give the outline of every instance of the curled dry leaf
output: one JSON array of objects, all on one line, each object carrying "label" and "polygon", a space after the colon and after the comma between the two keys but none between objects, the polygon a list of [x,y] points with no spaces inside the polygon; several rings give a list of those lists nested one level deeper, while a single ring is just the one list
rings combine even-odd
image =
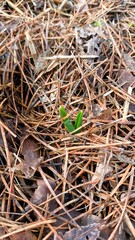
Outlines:
[{"label": "curled dry leaf", "polygon": [[19,21],[16,20],[15,22],[13,19],[11,23],[3,24],[4,23],[0,22],[0,31],[1,33],[6,31],[8,33],[14,30],[17,26],[18,24],[19,26]]},{"label": "curled dry leaf", "polygon": [[[135,89],[135,76],[133,76],[133,74],[128,70],[124,70],[126,71],[121,71],[120,74],[121,74],[119,80],[118,78],[118,82],[122,88],[123,88],[125,92],[128,92],[128,88],[131,86],[133,89]],[[135,105],[134,103],[130,103],[129,107],[129,111],[132,115],[132,112],[134,115],[135,109]],[[134,94],[134,90],[133,91],[133,94],[131,95],[135,96]]]},{"label": "curled dry leaf", "polygon": [[100,224],[100,225],[104,223],[104,222],[100,217],[93,214],[89,215],[87,215],[89,214],[85,215],[85,217],[82,217],[81,221],[81,225],[85,226],[89,225],[91,227],[96,226]]},{"label": "curled dry leaf", "polygon": [[106,108],[108,109],[104,109],[99,116],[101,118],[99,119],[106,120],[111,120],[112,118],[112,112],[111,108]]},{"label": "curled dry leaf", "polygon": [[105,120],[111,120],[112,118],[112,112],[111,108],[103,109],[102,106],[101,108],[99,104],[93,104],[92,107],[92,111],[94,119],[95,118],[100,117],[100,119]]},{"label": "curled dry leaf", "polygon": [[38,167],[42,160],[42,157],[41,159],[40,154],[38,149],[38,145],[32,138],[28,137],[28,138],[24,140],[22,150],[21,152],[24,157],[23,166],[22,164],[22,169],[25,174],[25,176],[29,178],[33,176]]},{"label": "curled dry leaf", "polygon": [[94,104],[93,103],[92,108],[93,117],[96,117],[100,115],[102,111],[102,109],[99,104]]},{"label": "curled dry leaf", "polygon": [[120,72],[120,76],[118,80],[118,84],[127,92],[128,91],[128,87],[131,86],[133,88],[135,88],[135,78],[129,70],[124,70],[126,71],[122,71]]},{"label": "curled dry leaf", "polygon": [[[43,181],[45,180],[37,180],[37,183],[38,187],[35,191],[33,195],[30,200],[32,203],[36,204],[40,204],[46,200],[47,200],[47,195],[51,193],[50,192],[46,185],[47,184]],[[53,189],[54,189],[56,185],[54,181],[50,180],[49,181],[48,179],[49,183]]]},{"label": "curled dry leaf", "polygon": [[85,0],[79,0],[77,4],[75,4],[75,8],[77,11],[82,13],[85,12],[89,10],[88,6],[88,2]]},{"label": "curled dry leaf", "polygon": [[135,112],[135,104],[131,103],[130,102],[129,110],[131,114],[134,114]]},{"label": "curled dry leaf", "polygon": [[37,240],[37,238],[30,230],[26,230],[28,231],[25,231],[15,234],[12,236],[12,240],[27,240],[25,239],[32,240]]},{"label": "curled dry leaf", "polygon": [[44,5],[44,0],[33,0],[32,2],[34,6],[35,10],[42,9],[43,9]]},{"label": "curled dry leaf", "polygon": [[83,60],[89,64],[95,63],[94,62],[94,58],[98,58],[101,52],[101,50],[103,39],[98,35],[98,31],[90,25],[86,25],[85,27],[80,28],[76,28],[76,41],[78,45],[78,49],[79,53],[86,55],[93,55],[93,58],[88,58],[87,60]]},{"label": "curled dry leaf", "polygon": [[[32,203],[38,205],[46,201],[48,197],[48,196],[50,193],[50,191],[47,186],[45,182],[43,181],[45,180],[37,180],[37,184],[38,186],[36,190],[34,192],[30,200]],[[48,211],[52,211],[58,207],[58,205],[56,201],[57,200],[52,199],[54,200],[50,200],[47,206],[47,208],[50,210]],[[48,181],[52,188],[53,189],[54,189],[56,185],[54,181],[49,179]],[[25,208],[26,212],[27,211],[29,210],[29,206],[28,204]]]},{"label": "curled dry leaf", "polygon": [[[60,7],[61,5],[60,10],[64,8],[64,9],[68,10],[72,10],[73,9],[73,5],[72,1],[69,0],[65,1],[65,2],[62,0],[53,0],[53,1],[56,5],[57,3],[59,7],[60,4]],[[64,2],[64,4],[62,3]]]},{"label": "curled dry leaf", "polygon": [[123,227],[123,221],[122,223],[119,227],[117,233],[115,237],[115,240],[129,240],[129,235],[127,238],[125,230]]},{"label": "curled dry leaf", "polygon": [[41,158],[40,155],[38,148],[38,144],[30,137],[29,137],[25,139],[23,143],[22,150],[21,152],[24,158],[24,160],[15,167],[14,166],[14,170],[22,170],[20,171],[24,172],[25,176],[28,178],[32,177],[36,171],[42,160],[42,156]]},{"label": "curled dry leaf", "polygon": [[73,229],[69,231],[64,234],[64,238],[62,239],[67,240],[71,239],[78,240],[86,240],[84,239],[88,240],[86,239],[92,240],[96,240],[99,236],[100,231],[96,228],[92,229],[92,228],[89,227],[91,226],[81,226],[81,230],[76,228],[73,228]]},{"label": "curled dry leaf", "polygon": [[135,60],[128,54],[124,54],[124,56],[123,56],[126,64],[129,69],[133,72],[135,72]]},{"label": "curled dry leaf", "polygon": [[[42,203],[46,201],[48,198],[49,193],[50,195],[50,190],[48,188],[46,184],[43,180],[37,180],[37,184],[38,186],[30,200],[33,203],[37,205]],[[54,224],[54,226],[59,226],[65,222],[69,222],[70,220],[69,216],[61,209],[56,213],[62,217],[57,218],[57,220]],[[47,207],[50,213],[54,211],[59,207],[57,201],[54,199],[50,200],[48,204],[47,202]],[[74,218],[79,216],[79,212],[74,211],[76,210],[71,210],[70,213],[71,217]],[[54,181],[49,179],[48,181],[52,188],[53,189],[54,189],[56,185]],[[26,206],[25,211],[29,210],[29,206]],[[56,195],[60,193],[58,190],[54,193],[56,193]],[[63,233],[65,233],[65,230],[62,230]],[[68,209],[67,210],[68,212]]]},{"label": "curled dry leaf", "polygon": [[98,163],[100,164],[97,164],[96,168],[95,173],[92,178],[92,181],[99,180],[100,181],[99,184],[100,189],[103,182],[104,177],[109,174],[113,172],[113,168],[112,167],[108,165],[108,166],[102,163]]},{"label": "curled dry leaf", "polygon": [[0,134],[0,146],[3,147],[4,145],[1,133]]},{"label": "curled dry leaf", "polygon": [[[102,222],[102,220],[98,217],[94,215],[90,215],[83,217],[81,223],[82,221],[83,226],[80,226],[80,230],[79,228],[74,228],[68,231],[63,235],[62,233],[59,233],[60,235],[63,239],[64,240],[74,239],[75,240],[87,240],[87,239],[91,240],[95,240],[99,237],[100,233],[99,226],[101,226]],[[57,237],[56,240],[58,240]]]},{"label": "curled dry leaf", "polygon": [[[67,214],[61,209],[61,210],[56,213],[60,215],[61,216],[57,218],[57,220],[54,224],[54,226],[58,227],[59,226],[66,222],[69,224],[67,225],[70,225],[69,222],[71,220]],[[68,211],[70,210],[66,208],[66,209],[69,213],[72,218],[75,219],[73,218],[79,217],[80,213],[81,212],[74,210],[72,210]],[[77,222],[76,223],[79,225],[80,225],[81,220],[79,219],[75,221]],[[65,229],[63,229],[65,228],[61,229],[61,233],[65,234],[63,233],[65,233]],[[55,210],[56,208],[55,206],[55,209],[52,209],[52,211]]]},{"label": "curled dry leaf", "polygon": [[[0,226],[0,237],[1,237],[5,234],[5,230],[4,227]],[[2,240],[8,240],[8,238],[2,238]]]},{"label": "curled dry leaf", "polygon": [[48,55],[47,54],[45,51],[43,54],[40,54],[35,63],[35,72],[38,73],[42,71],[48,72],[52,70],[57,66],[58,66],[59,62],[55,59],[55,60],[52,59],[51,61],[46,59]]}]

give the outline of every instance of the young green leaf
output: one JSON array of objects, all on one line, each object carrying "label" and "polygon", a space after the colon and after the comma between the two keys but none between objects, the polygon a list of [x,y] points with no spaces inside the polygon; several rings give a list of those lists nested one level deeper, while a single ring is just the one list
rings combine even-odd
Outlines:
[{"label": "young green leaf", "polygon": [[[80,111],[77,115],[75,122],[75,129],[77,129],[81,127],[82,125],[82,123],[83,111]],[[78,133],[81,131],[79,130],[74,133]]]},{"label": "young green leaf", "polygon": [[63,106],[60,106],[59,110],[60,118],[63,118],[67,116],[67,113]]},{"label": "young green leaf", "polygon": [[75,128],[69,118],[68,118],[62,122],[64,122],[64,125],[68,132],[72,132],[76,129]]},{"label": "young green leaf", "polygon": [[[64,125],[68,132],[71,132],[75,130],[75,128],[69,118],[67,117],[68,118],[64,119],[63,120]],[[67,115],[67,113],[63,106],[60,106],[59,112],[60,114],[60,118],[65,118]]]}]

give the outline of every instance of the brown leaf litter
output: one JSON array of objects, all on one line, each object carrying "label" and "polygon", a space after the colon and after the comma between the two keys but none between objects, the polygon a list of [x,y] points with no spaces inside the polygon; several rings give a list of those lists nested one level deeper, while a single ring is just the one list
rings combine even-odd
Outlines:
[{"label": "brown leaf litter", "polygon": [[35,173],[38,167],[42,161],[42,157],[40,157],[40,154],[38,148],[38,144],[31,138],[29,137],[25,139],[24,140],[22,144],[22,148],[21,152],[22,156],[23,154],[24,160],[20,161],[22,162],[18,164],[11,170],[19,170],[23,172],[25,174],[26,178],[31,178]]}]

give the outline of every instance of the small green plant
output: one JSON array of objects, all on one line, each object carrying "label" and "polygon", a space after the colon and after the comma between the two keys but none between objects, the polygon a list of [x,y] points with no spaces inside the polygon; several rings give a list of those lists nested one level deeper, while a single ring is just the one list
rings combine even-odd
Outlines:
[{"label": "small green plant", "polygon": [[96,27],[100,27],[104,26],[104,24],[103,20],[97,20],[93,22],[93,26]]},{"label": "small green plant", "polygon": [[63,121],[65,127],[68,132],[73,132],[73,134],[75,134],[80,132],[80,129],[79,129],[82,125],[82,123],[83,111],[79,111],[79,114],[78,112],[75,122],[74,126],[73,124],[68,116],[66,111],[64,107],[62,106],[60,106],[59,111],[60,117]]},{"label": "small green plant", "polygon": [[128,23],[129,29],[131,27],[135,27],[135,23],[134,22],[130,22]]}]

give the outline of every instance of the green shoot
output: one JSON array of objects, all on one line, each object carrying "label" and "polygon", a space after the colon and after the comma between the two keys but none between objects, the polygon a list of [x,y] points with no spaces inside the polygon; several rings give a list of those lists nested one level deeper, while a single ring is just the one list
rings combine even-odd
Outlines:
[{"label": "green shoot", "polygon": [[67,119],[63,121],[64,123],[64,125],[68,132],[73,132],[75,129],[72,123],[68,117]]},{"label": "green shoot", "polygon": [[97,20],[93,22],[93,26],[96,27],[100,27],[104,26],[104,24],[103,20]]},{"label": "green shoot", "polygon": [[[77,129],[81,127],[82,125],[82,123],[83,111],[80,111],[77,115],[75,122],[75,129]],[[79,133],[80,132],[80,128],[79,130],[74,133]]]},{"label": "green shoot", "polygon": [[60,106],[59,110],[60,118],[65,118],[67,115],[67,113],[63,106]]},{"label": "green shoot", "polygon": [[72,132],[74,131],[76,132],[73,133],[73,134],[81,132],[80,131],[80,129],[77,131],[75,131],[76,129],[80,128],[82,125],[82,123],[83,111],[80,111],[77,116],[75,122],[75,126],[73,125],[70,119],[67,115],[67,113],[63,106],[60,106],[59,111],[60,117],[63,121],[65,127],[68,132]]},{"label": "green shoot", "polygon": [[75,128],[72,123],[68,117],[66,119],[67,113],[63,106],[60,106],[59,112],[60,114],[60,118],[64,119],[63,120],[64,125],[68,132],[72,132],[76,129]]}]

